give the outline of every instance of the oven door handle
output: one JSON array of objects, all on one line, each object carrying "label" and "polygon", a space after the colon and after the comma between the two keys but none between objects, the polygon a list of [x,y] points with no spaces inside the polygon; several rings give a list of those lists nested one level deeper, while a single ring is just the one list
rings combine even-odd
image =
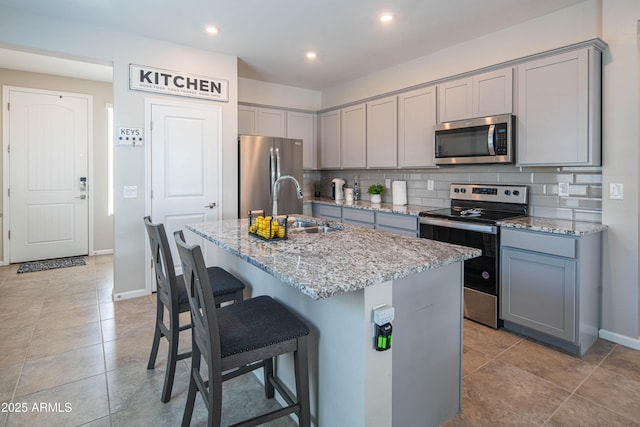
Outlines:
[{"label": "oven door handle", "polygon": [[472,223],[450,220],[431,218],[423,217],[419,217],[419,224],[438,226],[451,228],[464,230],[480,232],[490,234],[497,234],[498,230],[497,226]]}]

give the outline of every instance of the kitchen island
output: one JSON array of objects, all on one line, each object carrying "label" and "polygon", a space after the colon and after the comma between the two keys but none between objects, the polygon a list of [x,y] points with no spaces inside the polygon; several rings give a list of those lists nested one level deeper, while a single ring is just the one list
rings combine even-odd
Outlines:
[{"label": "kitchen island", "polygon": [[[310,392],[312,420],[315,426],[437,426],[459,412],[461,403],[462,315],[463,261],[480,255],[480,250],[423,239],[414,238],[301,216],[297,219],[321,223],[336,230],[320,233],[290,230],[288,240],[267,242],[248,234],[248,219],[230,220],[188,225],[187,229],[213,244],[206,244],[207,262],[225,267],[247,283],[247,298],[268,294],[285,304],[310,326],[309,353]],[[373,346],[374,325],[372,321],[372,309],[383,304],[394,307],[393,346],[389,351],[376,351]],[[277,373],[289,387],[294,384],[291,359],[281,358],[277,363]],[[198,240],[189,232],[191,241]]]}]

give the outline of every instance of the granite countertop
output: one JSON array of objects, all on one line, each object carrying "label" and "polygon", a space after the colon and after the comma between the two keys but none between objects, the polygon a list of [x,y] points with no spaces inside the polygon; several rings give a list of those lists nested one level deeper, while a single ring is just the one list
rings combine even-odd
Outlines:
[{"label": "granite countertop", "polygon": [[497,224],[504,228],[513,228],[557,234],[572,236],[580,236],[592,233],[596,233],[606,230],[608,226],[597,223],[555,219],[536,217],[524,217],[509,220],[499,221]]},{"label": "granite countertop", "polygon": [[399,235],[300,215],[294,217],[317,223],[332,226],[341,230],[322,233],[307,233],[290,229],[288,240],[267,242],[248,234],[248,219],[235,219],[186,225],[186,228],[220,247],[236,255],[313,299],[318,300],[353,291],[449,264],[480,256],[481,250],[431,240]]},{"label": "granite countertop", "polygon": [[394,205],[390,203],[373,204],[368,201],[361,200],[348,203],[344,200],[337,201],[329,198],[311,198],[309,199],[305,199],[305,202],[313,203],[317,203],[342,207],[370,210],[384,212],[417,216],[421,211],[439,209],[436,207],[429,207],[414,205]]}]

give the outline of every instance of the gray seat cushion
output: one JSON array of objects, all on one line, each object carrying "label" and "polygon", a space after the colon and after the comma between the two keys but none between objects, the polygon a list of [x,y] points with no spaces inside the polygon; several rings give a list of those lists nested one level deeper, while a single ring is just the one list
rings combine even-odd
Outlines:
[{"label": "gray seat cushion", "polygon": [[310,334],[306,324],[281,304],[268,296],[260,296],[223,307],[217,310],[217,315],[221,344],[221,355],[225,357],[283,342]]},{"label": "gray seat cushion", "polygon": [[[207,270],[210,284],[211,282],[214,297],[243,290],[245,286],[240,280],[222,268],[213,266],[215,267],[208,267]],[[188,297],[183,276],[179,274],[176,278],[179,296],[178,301],[179,304],[188,304]]]}]

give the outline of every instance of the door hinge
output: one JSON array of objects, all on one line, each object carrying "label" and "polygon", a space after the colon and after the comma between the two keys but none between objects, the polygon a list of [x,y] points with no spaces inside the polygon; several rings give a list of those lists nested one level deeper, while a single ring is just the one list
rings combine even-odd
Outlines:
[{"label": "door hinge", "polygon": [[150,198],[153,199],[153,194],[154,196],[153,190],[150,190]]},{"label": "door hinge", "polygon": [[9,145],[8,143],[7,148],[8,153],[10,153],[10,143]]},{"label": "door hinge", "polygon": [[8,238],[10,241],[11,237],[11,232],[12,231],[8,230]]},{"label": "door hinge", "polygon": [[10,104],[8,101],[7,106],[7,110],[10,111]]},{"label": "door hinge", "polygon": [[10,188],[8,188],[8,197],[10,197]]},{"label": "door hinge", "polygon": [[150,121],[150,130],[153,131],[153,121]]}]

